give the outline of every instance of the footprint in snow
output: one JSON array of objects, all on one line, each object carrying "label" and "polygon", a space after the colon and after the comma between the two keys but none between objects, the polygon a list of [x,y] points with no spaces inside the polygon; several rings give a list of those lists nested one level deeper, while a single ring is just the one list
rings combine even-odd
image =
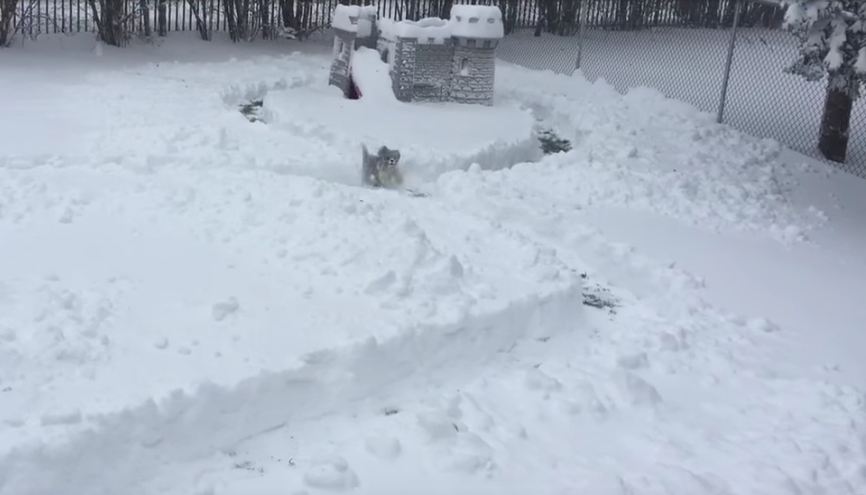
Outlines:
[{"label": "footprint in snow", "polygon": [[310,487],[333,491],[343,491],[353,489],[359,485],[359,481],[357,476],[350,468],[347,461],[343,458],[338,456],[334,456],[314,461],[304,476],[304,483]]},{"label": "footprint in snow", "polygon": [[366,450],[371,454],[383,460],[392,460],[397,458],[401,454],[402,448],[398,439],[391,437],[370,437],[366,439],[365,444]]}]

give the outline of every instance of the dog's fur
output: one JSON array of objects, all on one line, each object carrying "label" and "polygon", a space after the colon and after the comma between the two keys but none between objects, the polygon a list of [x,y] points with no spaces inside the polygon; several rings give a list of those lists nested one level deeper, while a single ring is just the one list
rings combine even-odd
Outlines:
[{"label": "dog's fur", "polygon": [[378,151],[376,155],[371,155],[368,151],[366,147],[362,145],[362,161],[363,180],[364,184],[374,187],[381,187],[392,188],[401,186],[403,181],[402,176],[398,167],[400,158],[400,152],[383,146]]}]

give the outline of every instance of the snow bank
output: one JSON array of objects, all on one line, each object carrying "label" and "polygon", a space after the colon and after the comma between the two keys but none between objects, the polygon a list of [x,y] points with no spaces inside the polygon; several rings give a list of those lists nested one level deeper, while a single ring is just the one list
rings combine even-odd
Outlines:
[{"label": "snow bank", "polygon": [[[591,84],[578,74],[572,77],[532,71],[502,63],[497,68],[497,102],[520,101],[532,107],[541,119],[540,126],[553,128],[574,145],[570,153],[551,156],[539,165],[506,172],[534,176],[543,168],[556,180],[539,187],[565,201],[645,210],[716,231],[744,230],[764,232],[779,240],[794,241],[802,239],[826,219],[820,212],[796,209],[788,199],[795,184],[794,169],[780,158],[781,147],[777,142],[755,138],[714,122],[712,116],[684,103],[666,98],[656,91],[645,88],[632,89],[625,97],[603,82]],[[533,88],[546,87],[543,94]]]},{"label": "snow bank", "polygon": [[364,101],[373,104],[388,104],[397,102],[392,89],[392,82],[390,77],[388,64],[382,62],[378,51],[364,47],[359,47],[353,55],[351,69],[352,80],[358,89],[361,97]]},{"label": "snow bank", "polygon": [[[173,470],[189,461],[225,455],[253,435],[351,408],[353,403],[386,396],[391,392],[449,378],[455,370],[477,369],[521,338],[550,338],[550,323],[578,320],[583,311],[577,285],[560,291],[543,293],[501,305],[496,312],[472,314],[444,326],[415,325],[411,332],[393,339],[379,340],[372,338],[362,343],[337,349],[325,349],[304,357],[305,363],[295,369],[260,374],[229,388],[207,384],[187,394],[179,391],[162,401],[150,401],[122,412],[93,418],[93,430],[80,434],[60,448],[47,450],[43,447],[23,449],[0,458],[0,495],[45,494],[72,490],[78,495],[121,493],[133,495],[154,493],[148,482],[178,475]],[[191,481],[185,474],[170,487],[163,486],[160,492],[182,490]],[[136,462],[118,462],[118,458],[132,459]]]},{"label": "snow bank", "polygon": [[451,10],[450,23],[452,35],[458,37],[482,39],[501,39],[504,35],[504,29],[502,21],[502,12],[498,7],[478,5],[454,5]]}]

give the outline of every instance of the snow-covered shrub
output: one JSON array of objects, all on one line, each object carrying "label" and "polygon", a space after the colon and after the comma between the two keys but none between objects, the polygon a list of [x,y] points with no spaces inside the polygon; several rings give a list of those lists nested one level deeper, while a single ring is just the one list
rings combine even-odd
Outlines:
[{"label": "snow-covered shrub", "polygon": [[786,71],[802,76],[811,81],[819,81],[828,78],[827,97],[822,121],[819,148],[827,158],[839,161],[845,160],[852,103],[861,95],[861,86],[866,78],[866,0],[788,0],[784,25],[800,40],[800,50],[797,59]]}]

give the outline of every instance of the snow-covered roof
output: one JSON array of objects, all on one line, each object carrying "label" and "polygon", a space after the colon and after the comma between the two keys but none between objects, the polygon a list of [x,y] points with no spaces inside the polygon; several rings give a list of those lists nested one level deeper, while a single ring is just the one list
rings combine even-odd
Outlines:
[{"label": "snow-covered roof", "polygon": [[378,20],[377,24],[382,37],[392,41],[398,38],[416,38],[420,44],[431,43],[440,44],[453,36],[470,38],[487,39],[498,39],[504,36],[501,12],[498,7],[463,5],[457,5],[452,8],[450,21],[438,18],[425,18],[418,21],[404,20],[400,21],[384,18]]},{"label": "snow-covered roof", "polygon": [[378,24],[381,33],[384,38],[391,40],[398,38],[417,38],[420,44],[424,44],[428,43],[439,44],[444,43],[445,39],[450,39],[452,35],[449,21],[438,18],[425,18],[418,21],[413,21],[405,20],[397,22],[390,19],[381,19]]},{"label": "snow-covered roof", "polygon": [[451,10],[450,21],[452,36],[469,38],[490,39],[501,39],[504,35],[501,10],[496,6],[473,5],[454,5]]},{"label": "snow-covered roof", "polygon": [[341,30],[351,32],[357,32],[362,36],[368,36],[370,33],[371,19],[375,19],[377,12],[376,6],[337,5],[334,11],[332,19],[332,27]]}]

